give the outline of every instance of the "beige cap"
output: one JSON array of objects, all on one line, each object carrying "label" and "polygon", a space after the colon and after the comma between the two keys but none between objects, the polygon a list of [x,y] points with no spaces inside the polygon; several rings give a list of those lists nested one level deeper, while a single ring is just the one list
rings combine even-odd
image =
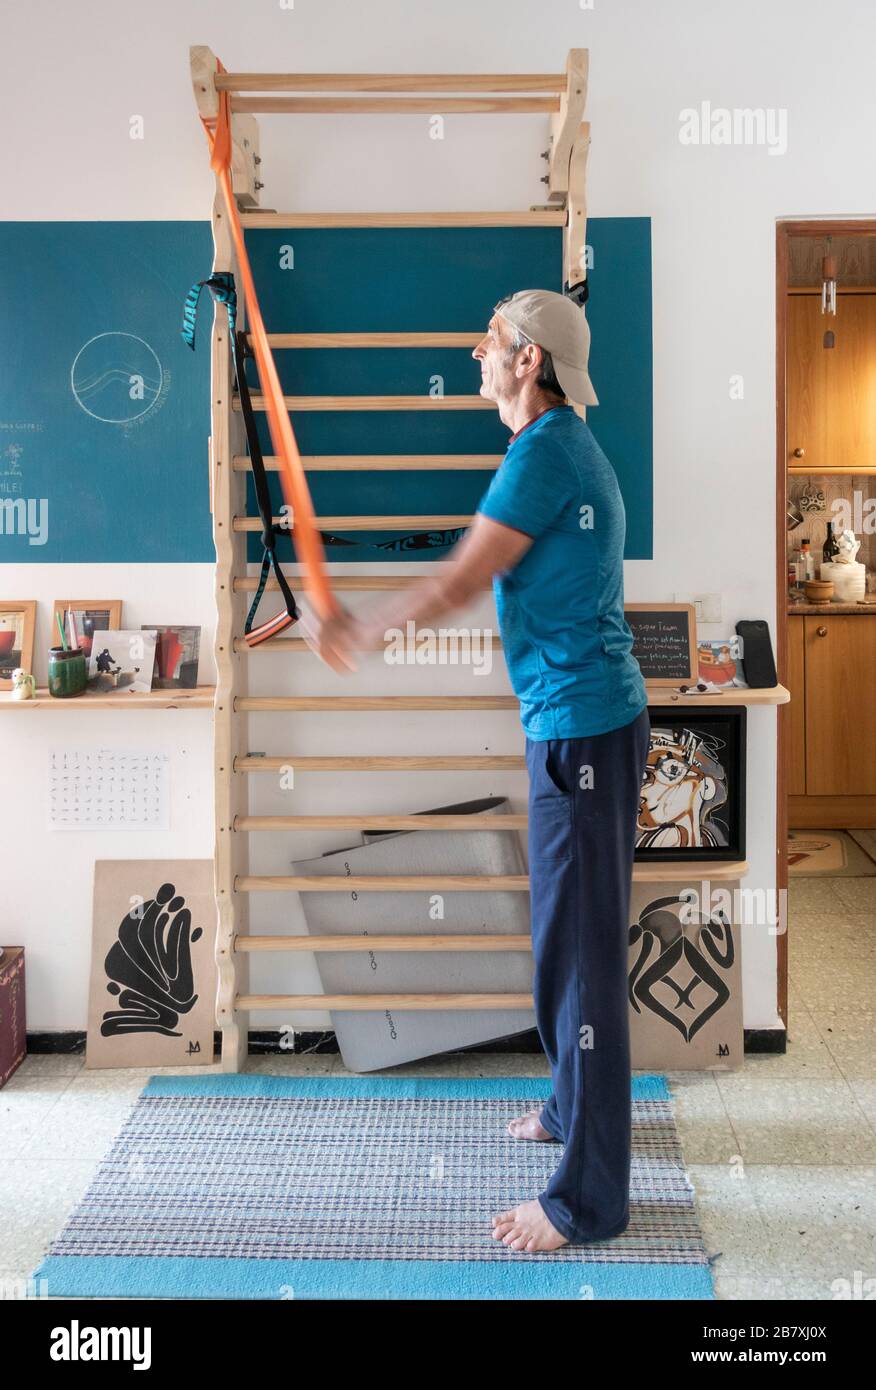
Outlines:
[{"label": "beige cap", "polygon": [[519,291],[503,304],[495,306],[495,311],[518,328],[533,341],[551,354],[557,378],[564,392],[572,401],[584,405],[597,405],[598,401],[587,370],[591,336],[584,310],[566,295],[541,289]]}]

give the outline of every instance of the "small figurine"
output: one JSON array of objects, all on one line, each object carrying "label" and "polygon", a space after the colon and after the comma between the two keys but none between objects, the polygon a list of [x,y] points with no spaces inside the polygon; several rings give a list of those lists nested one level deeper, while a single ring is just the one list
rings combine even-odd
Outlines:
[{"label": "small figurine", "polygon": [[833,564],[851,564],[855,562],[855,558],[862,544],[861,540],[857,538],[852,530],[846,529],[841,532],[837,539],[838,552],[833,558]]},{"label": "small figurine", "polygon": [[27,700],[34,698],[36,689],[35,679],[33,675],[27,672],[22,668],[16,668],[12,673],[12,699],[19,701]]}]

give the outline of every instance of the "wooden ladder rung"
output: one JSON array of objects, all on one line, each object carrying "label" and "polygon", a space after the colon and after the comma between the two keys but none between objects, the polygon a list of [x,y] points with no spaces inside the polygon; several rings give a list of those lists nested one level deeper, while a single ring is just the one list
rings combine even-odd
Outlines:
[{"label": "wooden ladder rung", "polygon": [[[460,348],[474,347],[484,336],[483,330],[468,332],[433,331],[392,331],[273,333],[267,335],[271,347],[284,350],[306,349],[367,348],[430,348],[437,347]],[[252,334],[245,334],[247,341],[252,343]]]},{"label": "wooden ladder rung", "polygon": [[[312,653],[312,649],[304,638],[274,638],[251,647],[244,638],[234,638],[233,650],[238,653],[246,653],[251,655],[268,654],[295,654]],[[495,651],[503,650],[501,638],[494,636],[489,638],[476,640],[474,644],[479,651],[488,648]],[[376,653],[382,653],[384,649],[382,644],[371,649]]]},{"label": "wooden ladder rung", "polygon": [[498,814],[334,815],[267,816],[234,816],[233,829],[242,832],[254,832],[281,830],[319,830],[352,829],[422,831],[427,830],[485,832],[496,830],[524,830],[528,823],[528,815],[521,813]]},{"label": "wooden ladder rung", "polygon": [[273,756],[247,754],[233,758],[233,772],[243,774],[277,772],[290,768],[308,772],[324,772],[425,771],[436,772],[459,771],[494,771],[511,772],[523,770],[526,765],[524,756],[508,755],[392,755],[314,756],[292,754]]},{"label": "wooden ladder rung", "polygon": [[474,934],[421,936],[413,935],[349,935],[327,936],[251,935],[237,934],[234,939],[233,950],[239,953],[286,952],[359,952],[385,950],[410,952],[477,951],[505,952],[531,950],[531,938],[529,934],[483,935]]},{"label": "wooden ladder rung", "polygon": [[[441,530],[468,527],[472,521],[472,514],[463,515],[421,515],[319,516],[314,518],[314,524],[321,530],[366,531],[401,530]],[[232,529],[236,532],[262,532],[263,526],[260,517],[234,515]],[[288,530],[288,518],[284,516],[272,517],[275,526],[282,530]]]},{"label": "wooden ladder rung", "polygon": [[450,711],[473,710],[479,711],[502,710],[519,710],[519,701],[513,696],[265,696],[261,697],[235,697],[233,709],[237,712],[320,711],[333,713],[356,711],[371,712],[409,710]]},{"label": "wooden ladder rung", "polygon": [[258,73],[224,72],[214,75],[215,88],[219,91],[240,92],[244,91],[267,92],[323,91],[384,92],[395,93],[402,92],[563,92],[566,86],[566,73],[461,74],[412,73]]},{"label": "wooden ladder rung", "polygon": [[418,97],[414,96],[306,97],[262,96],[246,97],[231,95],[230,103],[232,113],[269,114],[339,114],[352,115],[375,114],[451,114],[558,113],[562,107],[558,96],[531,96]]},{"label": "wooden ladder rung", "polygon": [[[369,591],[402,590],[422,582],[422,575],[376,576],[339,576],[332,574],[331,579],[332,588],[339,591]],[[258,589],[259,581],[258,576],[236,576],[232,581],[232,592],[254,592]],[[293,588],[302,579],[302,575],[290,573],[288,569],[284,569],[285,575]],[[271,576],[265,587],[267,591],[279,591],[279,585],[276,579]],[[492,592],[492,584],[488,582],[482,586],[482,592]],[[432,567],[436,573],[440,572],[440,562],[435,562]]]},{"label": "wooden ladder rung", "polygon": [[296,212],[248,211],[240,213],[240,222],[244,228],[280,228],[284,229],[307,228],[469,228],[526,227],[565,226],[568,214],[565,207],[538,206],[527,210],[455,212],[451,211],[411,212]]},{"label": "wooden ladder rung", "polygon": [[[525,891],[529,889],[529,875],[482,875],[344,876],[245,876],[235,877],[234,888],[237,892],[279,891],[286,892],[385,892]],[[741,877],[748,872],[748,861],[702,861],[695,864],[662,861],[634,862],[631,881],[649,883],[730,881]]]},{"label": "wooden ladder rung", "polygon": [[234,891],[240,892],[282,891],[287,892],[383,892],[528,891],[529,875],[410,875],[368,876],[356,875],[335,877],[316,875],[275,876],[269,875],[241,875],[234,878]]},{"label": "wooden ladder rung", "polygon": [[[426,471],[496,470],[500,465],[505,455],[438,455],[401,454],[364,456],[342,455],[318,456],[301,456],[305,471]],[[232,468],[237,472],[251,472],[251,459],[246,455],[234,455]],[[262,458],[267,472],[280,472],[281,464],[278,456],[270,455]]]},{"label": "wooden ladder rung", "polygon": [[[356,395],[345,396],[284,395],[283,400],[287,410],[298,412],[366,411],[449,411],[496,410],[496,403],[477,395],[448,395],[440,397],[425,395]],[[254,411],[266,411],[265,396],[261,393],[254,393],[250,399]],[[235,411],[241,411],[239,396],[235,395],[232,406]]]},{"label": "wooden ladder rung", "polygon": [[531,1010],[533,1006],[532,994],[459,994],[442,995],[424,994],[386,994],[268,995],[238,995],[233,1005],[236,1012],[280,1009],[370,1011],[454,1010],[465,1011],[476,1009]]}]

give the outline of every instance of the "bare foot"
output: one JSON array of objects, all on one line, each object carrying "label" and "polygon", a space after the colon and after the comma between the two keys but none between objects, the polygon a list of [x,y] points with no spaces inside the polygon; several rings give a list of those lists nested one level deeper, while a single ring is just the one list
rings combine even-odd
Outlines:
[{"label": "bare foot", "polygon": [[524,1139],[546,1141],[555,1138],[540,1123],[540,1110],[534,1110],[522,1116],[511,1120],[507,1127],[508,1132],[516,1139]]},{"label": "bare foot", "polygon": [[535,1199],[523,1203],[492,1218],[492,1237],[512,1249],[529,1253],[540,1251],[553,1251],[568,1243],[549,1221],[539,1201]]}]

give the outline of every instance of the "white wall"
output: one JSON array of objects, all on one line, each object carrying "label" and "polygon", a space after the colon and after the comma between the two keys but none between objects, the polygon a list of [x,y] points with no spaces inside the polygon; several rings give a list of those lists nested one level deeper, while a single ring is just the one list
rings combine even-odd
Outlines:
[{"label": "white wall", "polygon": [[[149,6],[119,6],[110,0],[81,0],[73,6],[18,6],[6,15],[0,109],[9,138],[0,143],[3,216],[16,219],[186,219],[208,217],[213,185],[188,81],[187,45],[207,42],[232,70],[557,71],[573,45],[591,52],[589,210],[593,216],[650,215],[653,232],[655,556],[627,566],[627,599],[671,599],[675,592],[721,591],[724,621],[702,635],[723,636],[740,617],[766,616],[774,626],[774,226],[778,216],[872,216],[873,53],[876,48],[876,11],[848,0],[836,0],[827,12],[812,0],[741,0],[729,7],[688,0],[597,0],[586,10],[574,0],[442,0],[441,5],[407,0],[296,0],[293,7],[219,0],[154,0]],[[3,778],[4,938],[28,946],[28,1027],[35,1029],[84,1028],[94,857],[206,856],[213,846],[209,712],[159,713],[80,715],[72,711],[6,715],[0,727]],[[447,117],[444,142],[429,140],[425,119],[261,117],[265,206],[306,210],[386,208],[515,208],[541,201],[546,117]],[[174,830],[171,836],[46,834],[44,752],[49,743],[92,739],[167,747],[173,751]],[[212,621],[209,566],[21,566],[4,567],[2,594],[41,599],[39,651],[43,650],[51,600],[62,593],[124,593],[130,620]],[[707,100],[714,106],[786,108],[789,148],[779,157],[762,147],[683,146],[678,140],[679,112]],[[774,885],[775,712],[752,711],[749,723],[749,888]],[[753,927],[743,939],[745,1026],[775,1026],[775,939]],[[374,724],[308,716],[291,726],[290,749],[376,747]],[[458,748],[516,752],[522,741],[516,714],[439,729]],[[270,967],[271,987],[304,990],[314,981],[303,961],[295,974]],[[390,808],[413,785],[398,777],[368,798],[372,809]],[[255,923],[284,921],[289,906],[265,895],[256,905]],[[449,783],[416,778],[416,806],[444,799]],[[393,723],[391,749],[419,746],[415,727]],[[259,844],[254,862],[283,866],[283,854]],[[325,803],[327,783],[294,806],[306,811]],[[333,689],[331,673],[313,672],[305,688]],[[730,401],[728,377],[743,374],[744,400]],[[453,793],[486,792],[484,782],[456,780]],[[145,118],[145,140],[128,139],[133,114]],[[279,727],[272,723],[261,742],[276,749]],[[513,792],[521,809],[526,790],[517,774]],[[292,1020],[305,1027],[328,1016],[307,1014]],[[275,804],[279,793],[262,787],[256,798]]]}]

